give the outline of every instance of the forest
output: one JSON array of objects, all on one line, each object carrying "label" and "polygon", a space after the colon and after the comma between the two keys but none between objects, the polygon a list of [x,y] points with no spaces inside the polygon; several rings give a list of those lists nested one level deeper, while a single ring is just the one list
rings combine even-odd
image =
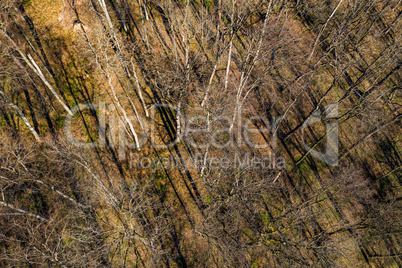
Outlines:
[{"label": "forest", "polygon": [[402,0],[0,0],[0,267],[402,267],[402,194],[402,72]]}]

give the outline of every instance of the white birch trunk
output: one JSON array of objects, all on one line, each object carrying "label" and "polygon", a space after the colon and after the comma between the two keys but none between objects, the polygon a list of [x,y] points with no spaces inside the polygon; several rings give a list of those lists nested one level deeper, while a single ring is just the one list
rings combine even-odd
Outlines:
[{"label": "white birch trunk", "polygon": [[133,68],[133,72],[137,88],[137,91],[140,98],[141,103],[146,114],[146,117],[149,117],[149,113],[147,108],[146,105],[145,101],[142,94],[142,89],[140,85],[139,80],[136,73],[134,63],[131,61]]},{"label": "white birch trunk", "polygon": [[343,0],[340,0],[338,3],[338,4],[323,26],[318,35],[316,39],[311,52],[308,58],[308,61],[312,59],[310,58],[313,56],[315,49],[315,48],[317,45],[320,37],[327,25],[330,20],[334,15],[341,4]]},{"label": "white birch trunk", "polygon": [[36,63],[30,55],[28,53],[28,59],[24,54],[18,47],[16,43],[12,39],[5,31],[1,30],[0,31],[10,42],[11,42],[13,46],[30,68],[35,72],[43,82],[49,89],[63,107],[68,113],[69,115],[73,115],[72,112],[60,97],[58,94],[47,80]]},{"label": "white birch trunk", "polygon": [[18,208],[11,204],[1,201],[0,200],[0,205],[10,208],[23,214],[29,216],[34,217],[43,221],[48,222],[49,220],[39,215],[22,209]]},{"label": "white birch trunk", "polygon": [[4,91],[0,90],[0,95],[2,95],[6,104],[15,110],[21,118],[28,128],[32,133],[37,141],[40,142],[41,142],[40,136],[32,126],[20,108],[9,100],[6,96]]},{"label": "white birch trunk", "polygon": [[28,58],[31,62],[34,65],[31,67],[34,71],[41,79],[44,83],[49,89],[59,102],[68,113],[68,114],[73,115],[72,111],[69,108],[60,97],[52,86],[47,80],[38,66],[30,54],[28,54]]}]

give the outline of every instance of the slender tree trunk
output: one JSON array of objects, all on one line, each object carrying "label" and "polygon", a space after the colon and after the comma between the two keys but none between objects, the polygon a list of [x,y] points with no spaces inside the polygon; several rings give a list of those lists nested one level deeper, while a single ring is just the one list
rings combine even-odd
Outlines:
[{"label": "slender tree trunk", "polygon": [[21,118],[28,128],[32,133],[37,141],[40,142],[41,142],[40,136],[32,126],[26,117],[21,109],[16,105],[9,100],[6,96],[4,91],[2,87],[0,85],[0,94],[3,98],[5,103],[9,106],[16,111],[20,118]]}]

